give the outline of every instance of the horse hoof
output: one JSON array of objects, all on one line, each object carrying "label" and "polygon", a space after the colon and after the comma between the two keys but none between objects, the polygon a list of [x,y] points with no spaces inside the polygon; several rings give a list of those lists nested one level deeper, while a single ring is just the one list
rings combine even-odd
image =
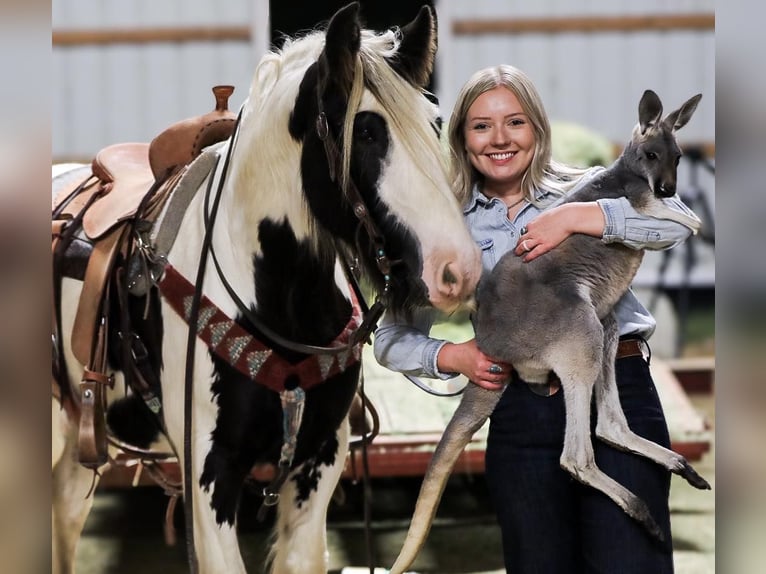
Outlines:
[{"label": "horse hoof", "polygon": [[701,490],[710,490],[711,488],[710,484],[701,476],[693,468],[687,461],[684,461],[683,467],[679,470],[678,474],[684,478],[690,484],[694,487]]}]

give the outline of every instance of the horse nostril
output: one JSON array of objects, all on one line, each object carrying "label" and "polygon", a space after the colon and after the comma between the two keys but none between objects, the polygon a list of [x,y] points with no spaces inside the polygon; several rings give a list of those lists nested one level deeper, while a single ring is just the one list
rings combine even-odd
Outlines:
[{"label": "horse nostril", "polygon": [[451,270],[449,264],[447,264],[443,271],[442,279],[443,283],[450,285],[458,282],[457,278]]}]

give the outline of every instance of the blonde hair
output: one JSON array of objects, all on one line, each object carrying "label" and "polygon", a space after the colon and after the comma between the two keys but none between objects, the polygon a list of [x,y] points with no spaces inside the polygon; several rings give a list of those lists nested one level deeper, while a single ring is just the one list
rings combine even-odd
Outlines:
[{"label": "blonde hair", "polygon": [[483,177],[471,164],[465,149],[465,122],[469,108],[480,95],[497,87],[505,87],[515,95],[531,123],[535,138],[535,145],[532,162],[522,178],[521,189],[526,199],[538,207],[544,207],[534,194],[536,190],[550,192],[556,198],[567,193],[587,170],[565,165],[552,160],[551,128],[542,100],[530,78],[519,69],[509,65],[499,65],[479,70],[466,82],[460,91],[450,119],[448,137],[454,191],[461,205],[466,203],[474,185],[483,181]]}]

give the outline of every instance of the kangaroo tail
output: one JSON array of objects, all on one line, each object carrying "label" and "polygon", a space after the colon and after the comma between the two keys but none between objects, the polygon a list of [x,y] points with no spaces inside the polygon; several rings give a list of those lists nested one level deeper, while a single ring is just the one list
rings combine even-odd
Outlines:
[{"label": "kangaroo tail", "polygon": [[503,391],[490,391],[470,383],[466,388],[462,398],[443,434],[431,460],[423,480],[413,516],[402,548],[389,573],[394,574],[402,574],[413,563],[427,536],[448,478],[457,459],[478,429],[482,426],[494,409]]}]

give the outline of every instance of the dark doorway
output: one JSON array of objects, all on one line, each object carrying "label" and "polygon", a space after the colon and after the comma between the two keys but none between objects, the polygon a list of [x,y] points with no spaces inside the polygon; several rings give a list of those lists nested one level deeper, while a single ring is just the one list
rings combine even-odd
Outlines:
[{"label": "dark doorway", "polygon": [[[350,0],[323,0],[294,2],[289,0],[270,0],[270,16],[272,47],[281,47],[285,36],[291,36],[323,26],[337,10],[348,4]],[[427,4],[434,7],[434,0],[360,0],[361,8],[361,16],[365,27],[374,30],[385,30],[393,26],[402,25],[413,19],[422,5]]]},{"label": "dark doorway", "polygon": [[[270,19],[271,49],[280,48],[284,42],[285,37],[290,37],[324,27],[335,12],[350,3],[349,0],[321,0],[311,1],[305,0],[298,2],[287,0],[270,0]],[[361,7],[361,16],[364,27],[369,29],[383,31],[395,26],[401,26],[414,19],[421,7],[426,4],[434,8],[435,0],[359,0]],[[431,77],[428,87],[428,91],[435,92],[437,79],[435,72]]]}]

